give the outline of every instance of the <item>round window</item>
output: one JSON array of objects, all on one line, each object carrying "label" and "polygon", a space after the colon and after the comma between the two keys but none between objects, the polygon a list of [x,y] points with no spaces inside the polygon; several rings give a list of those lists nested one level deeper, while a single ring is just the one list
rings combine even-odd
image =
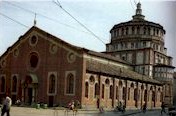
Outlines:
[{"label": "round window", "polygon": [[105,82],[106,85],[109,85],[110,83],[109,79],[106,79]]},{"label": "round window", "polygon": [[73,63],[76,59],[76,57],[74,53],[72,52],[71,52],[67,54],[67,59],[69,63]]},{"label": "round window", "polygon": [[95,80],[94,76],[90,76],[89,80],[91,84],[94,84]]},{"label": "round window", "polygon": [[31,46],[35,46],[36,45],[38,40],[37,36],[33,35],[29,40],[31,40],[29,42]]},{"label": "round window", "polygon": [[58,48],[55,44],[51,44],[50,47],[50,53],[55,54],[57,52]]}]

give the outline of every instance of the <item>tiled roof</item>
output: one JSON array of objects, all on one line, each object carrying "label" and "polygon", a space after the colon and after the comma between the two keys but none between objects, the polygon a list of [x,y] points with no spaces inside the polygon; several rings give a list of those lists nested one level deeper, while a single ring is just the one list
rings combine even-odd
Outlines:
[{"label": "tiled roof", "polygon": [[119,78],[127,80],[127,79],[130,80],[138,81],[143,82],[155,84],[157,84],[161,85],[162,83],[158,81],[148,77],[149,76],[145,76],[133,71],[123,68],[121,68],[117,66],[107,64],[99,63],[101,62],[91,61],[92,60],[86,62],[86,69],[88,72],[97,73],[104,75],[108,75],[116,78]]},{"label": "tiled roof", "polygon": [[131,64],[123,60],[121,60],[121,59],[114,56],[103,53],[93,51],[89,50],[88,51],[87,53],[91,55],[92,55],[103,58],[107,59],[118,62],[129,65]]}]

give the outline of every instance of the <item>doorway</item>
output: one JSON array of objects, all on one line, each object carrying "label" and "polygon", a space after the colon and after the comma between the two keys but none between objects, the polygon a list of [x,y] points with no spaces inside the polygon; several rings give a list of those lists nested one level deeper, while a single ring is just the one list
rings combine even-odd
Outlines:
[{"label": "doorway", "polygon": [[53,107],[54,99],[54,97],[53,96],[49,96],[49,107]]},{"label": "doorway", "polygon": [[28,102],[30,106],[32,103],[32,92],[33,92],[32,88],[28,88]]}]

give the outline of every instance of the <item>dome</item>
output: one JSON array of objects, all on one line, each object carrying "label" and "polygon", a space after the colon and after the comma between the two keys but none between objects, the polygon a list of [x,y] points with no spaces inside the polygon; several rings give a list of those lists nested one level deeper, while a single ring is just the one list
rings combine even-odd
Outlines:
[{"label": "dome", "polygon": [[[150,34],[155,35],[163,35],[165,34],[165,30],[164,30],[163,26],[160,25],[160,24],[148,21],[144,19],[145,17],[146,16],[142,15],[141,3],[138,3],[137,6],[136,13],[133,17],[132,15],[132,20],[128,21],[129,22],[124,22],[114,25],[112,29],[110,31],[111,34],[115,29],[116,31],[120,29],[121,30],[123,31],[124,30],[124,33],[129,34],[127,33],[129,32],[125,32],[125,30],[128,31],[126,30],[130,31],[129,33],[132,34],[134,34],[131,32],[136,30],[135,28],[140,28],[140,32],[137,34],[144,34],[148,32],[149,36]],[[126,34],[121,34],[124,35]],[[142,31],[143,29],[143,33]]]}]

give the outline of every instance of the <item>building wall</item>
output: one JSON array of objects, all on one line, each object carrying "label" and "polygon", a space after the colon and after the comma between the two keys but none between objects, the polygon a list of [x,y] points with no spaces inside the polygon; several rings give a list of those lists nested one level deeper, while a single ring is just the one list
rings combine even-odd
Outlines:
[{"label": "building wall", "polygon": [[[85,87],[87,82],[88,90],[86,91],[87,90],[82,91],[86,93],[83,94],[88,96],[84,96],[83,105],[83,107],[97,107],[97,99],[100,99],[100,103],[99,105],[104,107],[107,108],[111,108],[117,106],[118,102],[122,102],[128,109],[139,109],[144,105],[142,104],[147,103],[147,106],[149,109],[158,107],[159,108],[161,104],[162,100],[162,86],[160,86],[144,83],[139,82],[135,81],[125,80],[113,77],[108,76],[104,76],[100,74],[88,73],[86,73],[85,78]],[[98,89],[98,95],[95,95],[95,90],[96,92],[95,85],[97,84],[99,85]],[[111,87],[113,89],[112,92],[113,90],[112,98],[111,95]],[[93,81],[92,80],[91,82],[92,78],[94,78]],[[104,85],[104,90],[103,88]],[[146,90],[146,94],[145,92]],[[153,99],[152,97],[153,95]]]},{"label": "building wall", "polygon": [[[21,98],[21,100],[26,103],[28,98],[24,98],[28,94],[27,90],[23,86],[23,82],[29,74],[36,74],[38,81],[36,90],[34,90],[34,84],[28,85],[28,89],[32,87],[33,92],[32,94],[33,98],[33,102],[38,102],[49,103],[52,98],[53,105],[56,104],[65,105],[73,99],[77,99],[77,100],[81,101],[82,82],[83,68],[83,57],[76,51],[68,47],[62,43],[58,43],[52,40],[52,36],[48,36],[35,32],[33,32],[28,35],[22,38],[22,40],[9,51],[3,58],[6,64],[2,68],[0,74],[1,78],[4,74],[6,78],[5,82],[6,84],[6,88],[5,92],[1,92],[0,95],[2,98],[6,95],[13,96],[13,101]],[[73,94],[67,94],[66,89],[67,75],[71,72],[74,76],[74,90]],[[49,92],[49,77],[51,74],[55,74],[55,92],[51,94]],[[14,75],[17,75],[17,82],[18,80],[17,88],[18,88],[16,93],[11,92],[12,81],[11,77]],[[35,54],[38,58],[38,62],[36,67],[34,68],[30,66],[32,64],[29,62],[36,62],[31,60],[31,54]],[[37,41],[36,44],[31,44],[31,39],[33,35],[37,37]],[[18,51],[17,53],[14,51]]]}]

